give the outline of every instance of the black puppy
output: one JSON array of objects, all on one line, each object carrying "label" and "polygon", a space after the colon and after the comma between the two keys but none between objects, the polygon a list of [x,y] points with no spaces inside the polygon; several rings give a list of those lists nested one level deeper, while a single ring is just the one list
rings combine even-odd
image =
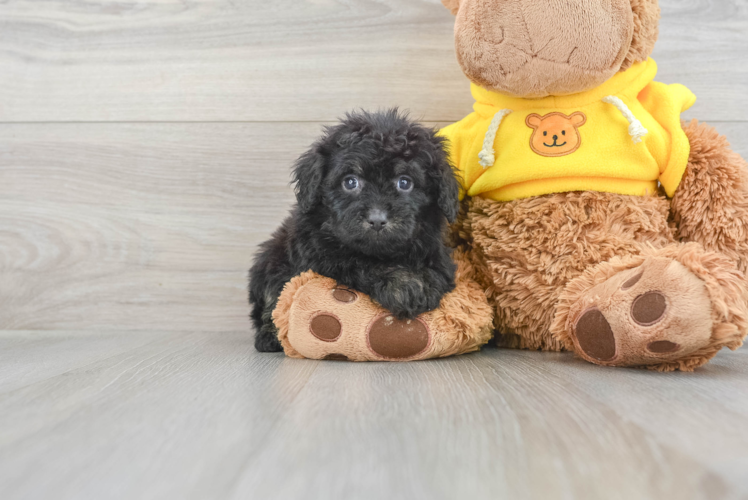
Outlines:
[{"label": "black puppy", "polygon": [[255,347],[260,352],[282,351],[272,319],[272,313],[285,283],[298,274],[311,270],[368,295],[399,318],[413,318],[424,312],[437,308],[443,295],[454,289],[455,267],[443,239],[447,220],[453,223],[458,211],[458,183],[446,156],[442,139],[435,132],[409,120],[395,109],[384,113],[351,113],[337,126],[327,128],[324,136],[296,162],[293,174],[298,204],[270,240],[262,244],[250,271],[249,300],[252,307],[251,316],[256,330]]}]

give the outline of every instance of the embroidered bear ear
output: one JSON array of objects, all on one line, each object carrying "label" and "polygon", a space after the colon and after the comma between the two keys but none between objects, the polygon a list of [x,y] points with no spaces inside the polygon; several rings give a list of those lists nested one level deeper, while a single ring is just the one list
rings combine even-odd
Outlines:
[{"label": "embroidered bear ear", "polygon": [[536,129],[540,126],[542,122],[542,118],[540,115],[536,114],[531,114],[527,116],[526,121],[526,125],[530,128]]},{"label": "embroidered bear ear", "polygon": [[453,13],[451,14],[457,15],[460,5],[460,0],[441,0],[445,7],[446,7]]},{"label": "embroidered bear ear", "polygon": [[587,118],[585,114],[581,112],[575,112],[569,117],[571,122],[575,127],[579,127],[583,126],[586,122]]}]

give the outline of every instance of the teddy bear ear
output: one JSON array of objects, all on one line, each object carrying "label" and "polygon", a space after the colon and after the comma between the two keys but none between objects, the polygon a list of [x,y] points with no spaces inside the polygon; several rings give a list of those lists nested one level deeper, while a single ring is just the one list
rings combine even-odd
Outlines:
[{"label": "teddy bear ear", "polygon": [[576,127],[580,127],[584,125],[586,123],[587,119],[586,115],[584,113],[580,112],[576,112],[571,115],[570,120],[571,118],[571,123]]},{"label": "teddy bear ear", "polygon": [[536,114],[530,114],[526,119],[526,125],[530,128],[536,129],[540,126],[542,122],[542,118],[540,115]]},{"label": "teddy bear ear", "polygon": [[442,2],[446,8],[447,7],[452,13],[452,14],[456,15],[459,9],[460,4],[460,0],[442,0]]},{"label": "teddy bear ear", "polygon": [[633,12],[634,24],[634,32],[632,42],[628,53],[622,65],[621,70],[625,70],[635,63],[647,60],[653,50],[658,37],[659,31],[660,9],[658,0],[631,0],[631,7]]}]

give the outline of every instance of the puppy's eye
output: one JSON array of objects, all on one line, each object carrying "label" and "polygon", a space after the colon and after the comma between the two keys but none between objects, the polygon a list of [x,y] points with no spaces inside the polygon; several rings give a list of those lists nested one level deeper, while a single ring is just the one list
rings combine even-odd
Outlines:
[{"label": "puppy's eye", "polygon": [[546,132],[545,130],[543,133],[544,136],[547,136],[548,134],[547,130]]},{"label": "puppy's eye", "polygon": [[564,135],[566,135],[566,131],[564,131],[566,130],[562,131],[562,135],[566,136]]},{"label": "puppy's eye", "polygon": [[344,177],[343,184],[343,189],[350,191],[354,191],[358,189],[360,185],[360,180],[355,176],[351,176]]},{"label": "puppy's eye", "polygon": [[412,178],[405,176],[403,176],[398,179],[397,186],[398,190],[402,192],[409,192],[413,190],[414,184]]}]

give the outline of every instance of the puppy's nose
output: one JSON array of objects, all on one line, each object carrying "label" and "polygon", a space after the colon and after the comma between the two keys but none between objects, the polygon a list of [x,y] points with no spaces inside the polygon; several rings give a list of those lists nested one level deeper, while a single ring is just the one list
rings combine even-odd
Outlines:
[{"label": "puppy's nose", "polygon": [[381,231],[386,225],[388,221],[386,212],[379,209],[374,209],[369,212],[368,218],[368,222],[371,228],[377,231]]},{"label": "puppy's nose", "polygon": [[554,141],[557,141],[558,139],[558,135],[554,135],[553,137]]}]

